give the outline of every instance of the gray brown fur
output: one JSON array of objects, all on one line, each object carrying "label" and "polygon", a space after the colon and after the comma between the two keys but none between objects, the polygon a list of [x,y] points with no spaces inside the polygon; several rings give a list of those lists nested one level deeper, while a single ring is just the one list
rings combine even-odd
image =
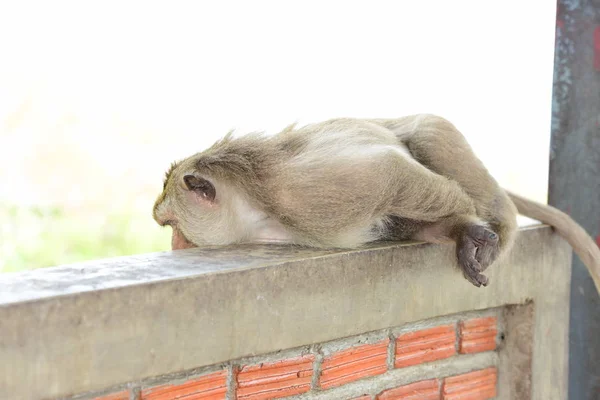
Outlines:
[{"label": "gray brown fur", "polygon": [[[167,175],[164,188],[154,207],[154,217],[160,225],[168,224],[173,227],[173,248],[272,240],[317,247],[357,247],[369,241],[385,239],[414,239],[432,242],[455,242],[458,263],[467,279],[478,286],[487,284],[487,278],[480,273],[510,248],[516,233],[516,207],[489,173],[458,130],[449,121],[433,115],[415,115],[398,119],[359,120],[355,119],[337,119],[299,128],[291,126],[276,136],[251,134],[236,139],[230,134],[207,150],[174,164]],[[183,177],[190,174],[213,183],[217,194],[214,201],[208,201],[182,183]]]}]

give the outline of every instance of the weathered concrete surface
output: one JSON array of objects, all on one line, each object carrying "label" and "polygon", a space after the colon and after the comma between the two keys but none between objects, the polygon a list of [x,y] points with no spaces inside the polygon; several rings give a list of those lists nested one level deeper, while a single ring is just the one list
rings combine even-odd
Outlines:
[{"label": "weathered concrete surface", "polygon": [[502,309],[504,314],[501,320],[504,324],[502,331],[505,336],[499,352],[500,363],[499,386],[502,390],[502,395],[497,399],[524,400],[531,400],[531,379],[533,351],[534,315],[534,303],[530,303],[523,305],[506,307]]},{"label": "weathered concrete surface", "polygon": [[[535,309],[532,390],[534,399],[565,399],[567,386],[567,325],[571,251],[547,226],[522,231],[512,254],[501,264],[489,271],[490,287],[478,289],[466,282],[461,273],[452,267],[454,258],[452,246],[382,244],[355,251],[319,251],[276,246],[247,247],[201,250],[197,249],[23,273],[0,275],[0,391],[4,398],[22,399],[52,398],[101,389],[122,383],[250,356],[363,333],[442,315],[534,301]],[[45,289],[36,296],[37,287]]]}]

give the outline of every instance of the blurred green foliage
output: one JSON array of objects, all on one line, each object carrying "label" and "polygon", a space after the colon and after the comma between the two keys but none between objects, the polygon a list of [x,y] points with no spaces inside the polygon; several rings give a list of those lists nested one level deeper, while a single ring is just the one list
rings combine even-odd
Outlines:
[{"label": "blurred green foliage", "polygon": [[18,271],[94,259],[167,250],[170,248],[170,229],[160,229],[148,213],[115,213],[108,215],[90,213],[80,214],[66,213],[64,209],[56,207],[20,206],[9,204],[0,204],[0,272]]}]

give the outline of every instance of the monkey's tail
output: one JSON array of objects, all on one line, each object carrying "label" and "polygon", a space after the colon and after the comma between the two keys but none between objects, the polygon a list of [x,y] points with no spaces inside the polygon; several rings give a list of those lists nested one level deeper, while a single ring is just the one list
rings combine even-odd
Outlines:
[{"label": "monkey's tail", "polygon": [[535,219],[553,226],[557,233],[565,239],[572,247],[575,252],[588,269],[593,279],[598,292],[600,292],[600,249],[586,231],[569,216],[563,212],[553,207],[535,202],[509,192],[507,192],[520,214]]}]

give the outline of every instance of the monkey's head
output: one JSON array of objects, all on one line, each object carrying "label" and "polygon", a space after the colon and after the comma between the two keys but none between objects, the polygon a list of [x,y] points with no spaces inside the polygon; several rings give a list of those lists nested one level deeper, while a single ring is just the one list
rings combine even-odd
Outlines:
[{"label": "monkey's head", "polygon": [[182,161],[172,164],[165,178],[162,192],[154,204],[153,217],[160,226],[170,225],[172,229],[172,250],[182,249],[206,245],[230,244],[230,235],[225,235],[224,225],[229,225],[230,213],[226,211],[229,207],[226,187],[219,185],[214,179],[201,173],[196,167],[197,157],[191,157]]}]

